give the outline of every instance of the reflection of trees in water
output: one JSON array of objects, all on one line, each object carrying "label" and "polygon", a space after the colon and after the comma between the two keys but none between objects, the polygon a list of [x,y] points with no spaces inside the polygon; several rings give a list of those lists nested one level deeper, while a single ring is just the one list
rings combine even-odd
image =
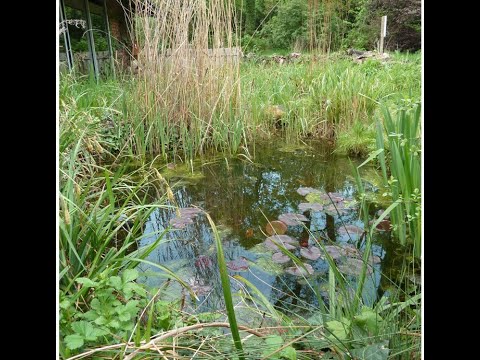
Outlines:
[{"label": "reflection of trees in water", "polygon": [[[298,204],[307,201],[295,191],[301,186],[309,186],[329,192],[342,192],[346,197],[354,193],[354,184],[345,177],[352,172],[347,159],[332,156],[329,150],[319,150],[314,157],[309,154],[281,153],[274,150],[257,151],[257,165],[238,160],[229,160],[228,165],[223,161],[202,166],[205,177],[202,182],[192,186],[174,188],[176,201],[181,208],[201,203],[217,225],[228,226],[232,231],[222,236],[226,261],[232,261],[242,256],[254,262],[257,256],[245,250],[265,239],[258,229],[267,223],[260,210],[271,220],[286,212],[297,212]],[[216,257],[216,252],[211,229],[205,216],[199,214],[191,224],[182,229],[167,233],[158,248],[150,254],[148,260],[168,266],[185,280],[200,286],[210,286],[213,290],[208,294],[199,296],[202,310],[211,309],[220,309],[224,307],[223,296]],[[309,284],[301,283],[302,279],[289,274],[274,276],[253,268],[246,272],[230,272],[244,277],[254,285],[279,308],[287,307],[299,311],[303,308],[318,307],[317,296]],[[332,241],[341,243],[350,242],[348,238],[338,234],[337,230],[342,224],[338,215],[332,216],[319,211],[308,215],[310,221],[305,224],[318,240],[317,234]],[[141,246],[155,241],[158,235],[147,235],[153,232],[162,233],[175,215],[175,209],[158,209],[150,217]],[[294,236],[302,240],[308,239],[309,232],[301,227],[289,227],[287,234]],[[358,220],[358,212],[352,211],[340,217],[346,225]],[[195,261],[202,256],[208,256],[212,264],[208,267],[195,266]],[[312,263],[317,273],[325,273],[325,264]],[[316,287],[326,278],[317,278],[308,280]],[[369,291],[375,292],[380,280],[375,278]],[[246,238],[245,231],[250,228],[254,229],[254,237]],[[237,282],[231,281],[232,291],[236,292],[241,288]]]}]

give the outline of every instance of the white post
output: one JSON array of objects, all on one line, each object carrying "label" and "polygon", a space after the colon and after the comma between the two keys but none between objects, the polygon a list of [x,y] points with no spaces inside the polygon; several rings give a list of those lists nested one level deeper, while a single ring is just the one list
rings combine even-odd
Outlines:
[{"label": "white post", "polygon": [[382,16],[381,20],[381,24],[380,43],[380,48],[379,50],[380,54],[383,54],[384,48],[384,38],[386,35],[387,16]]}]

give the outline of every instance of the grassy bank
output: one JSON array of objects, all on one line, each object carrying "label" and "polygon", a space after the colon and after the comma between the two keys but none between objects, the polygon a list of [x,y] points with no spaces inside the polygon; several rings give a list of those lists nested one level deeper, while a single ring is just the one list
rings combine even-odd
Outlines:
[{"label": "grassy bank", "polygon": [[60,97],[64,105],[62,111],[73,106],[77,112],[87,111],[98,124],[95,138],[108,152],[128,154],[142,158],[148,155],[160,155],[167,161],[187,161],[209,148],[228,153],[237,153],[244,146],[260,138],[269,138],[275,135],[282,135],[286,141],[297,141],[303,138],[323,138],[337,142],[338,150],[350,154],[367,155],[374,142],[374,116],[379,110],[379,104],[400,105],[406,102],[418,102],[420,98],[420,54],[393,54],[390,61],[383,63],[371,60],[360,64],[353,63],[350,59],[338,54],[314,61],[307,55],[301,62],[286,64],[264,64],[251,61],[242,62],[238,79],[231,73],[231,89],[237,89],[235,83],[239,82],[242,96],[223,93],[221,88],[217,90],[216,100],[207,107],[212,109],[222,101],[221,110],[203,116],[197,110],[204,105],[202,89],[197,90],[195,97],[185,100],[189,105],[179,110],[176,106],[163,105],[145,96],[139,89],[150,89],[154,85],[149,77],[136,77],[122,81],[107,80],[98,86],[72,77],[62,79]]},{"label": "grassy bank", "polygon": [[[176,92],[164,98],[160,87],[175,83],[173,77],[163,84],[141,73],[125,80],[106,80],[97,85],[78,76],[63,76],[60,85],[60,350],[62,358],[156,358],[263,358],[304,359],[324,355],[339,359],[352,358],[418,358],[420,351],[420,287],[415,277],[419,271],[406,259],[399,275],[391,279],[391,289],[373,305],[364,303],[362,293],[369,266],[371,235],[377,223],[389,215],[408,253],[411,241],[418,256],[420,236],[419,193],[418,153],[419,129],[408,119],[418,119],[419,113],[404,112],[386,113],[381,107],[409,106],[420,99],[420,55],[394,54],[388,63],[367,62],[358,65],[338,54],[328,58],[281,65],[243,62],[238,73],[226,72],[221,76],[231,76],[227,92],[213,90],[206,94],[208,103],[201,97],[206,87],[197,88],[192,94],[187,86],[178,87]],[[216,235],[216,246],[227,304],[224,313],[196,313],[184,298],[171,300],[168,287],[179,283],[194,300],[189,285],[161,264],[154,264],[168,280],[155,292],[135,282],[139,274],[135,268],[163,238],[163,233],[155,234],[157,241],[147,248],[137,247],[143,236],[144,225],[153,209],[175,205],[169,185],[146,158],[159,155],[167,162],[188,161],[207,149],[235,153],[259,139],[273,139],[277,134],[288,143],[311,137],[335,141],[339,152],[365,154],[376,149],[386,186],[390,186],[391,207],[369,225],[369,202],[363,202],[366,248],[360,280],[352,286],[329,256],[329,303],[324,303],[318,289],[314,289],[319,305],[308,318],[300,316],[308,306],[298,297],[296,310],[274,308],[260,292],[240,276],[228,279],[222,256],[222,243]],[[235,320],[234,302],[265,320],[268,326],[252,327]],[[134,173],[126,171],[124,164],[133,157],[144,161]],[[227,281],[234,281],[242,285],[240,294],[231,294]],[[303,270],[300,260],[283,247],[283,251]],[[212,90],[226,78],[215,78],[212,73]],[[393,131],[412,134],[403,138],[389,136]],[[241,90],[233,97],[221,95],[232,94],[237,85]],[[159,92],[148,92],[156,87]]]}]

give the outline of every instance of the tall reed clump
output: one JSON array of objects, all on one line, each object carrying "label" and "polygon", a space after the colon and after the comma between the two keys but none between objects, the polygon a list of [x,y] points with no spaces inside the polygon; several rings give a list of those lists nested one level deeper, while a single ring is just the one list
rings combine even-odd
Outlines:
[{"label": "tall reed clump", "polygon": [[132,124],[130,147],[134,154],[161,154],[166,159],[173,153],[190,159],[204,151],[206,147],[213,147],[219,150],[229,150],[236,151],[243,138],[243,128],[236,123],[240,101],[239,67],[240,57],[239,48],[234,48],[236,37],[234,27],[234,8],[232,0],[187,0],[183,1],[169,0],[148,1],[142,0],[134,0],[129,17],[132,39],[139,49],[137,60],[138,68],[132,90],[126,103],[126,116]]},{"label": "tall reed clump", "polygon": [[[389,190],[386,195],[391,196],[393,202],[398,202],[397,208],[392,212],[391,217],[394,233],[403,245],[409,241],[413,242],[415,256],[420,257],[421,253],[421,135],[420,121],[421,113],[421,106],[416,104],[411,108],[399,107],[394,118],[386,106],[382,107],[383,123],[377,120],[376,126],[377,132],[377,150],[383,150],[378,157],[382,172],[384,184]],[[386,135],[387,144],[383,141]]]}]

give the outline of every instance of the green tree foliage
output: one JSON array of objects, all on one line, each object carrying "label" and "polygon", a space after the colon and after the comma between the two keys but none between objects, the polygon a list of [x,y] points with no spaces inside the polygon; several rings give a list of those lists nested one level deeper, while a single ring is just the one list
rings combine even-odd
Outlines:
[{"label": "green tree foliage", "polygon": [[[375,49],[378,42],[381,17],[386,14],[388,18],[386,45],[386,50],[418,50],[421,46],[421,0],[351,0],[347,1],[335,0],[324,1],[288,0],[237,0],[236,4],[238,16],[242,18],[242,32],[247,36],[242,43],[249,44],[247,52],[253,49],[262,50],[269,48],[291,49],[295,47],[308,48],[309,41],[313,40],[313,46],[320,49],[333,51],[350,47],[367,50]],[[315,37],[310,34],[310,24],[314,24]]]},{"label": "green tree foliage", "polygon": [[277,12],[263,28],[260,36],[267,38],[271,41],[271,45],[275,48],[283,48],[287,49],[292,47],[296,41],[306,42],[307,38],[307,26],[308,10],[307,3],[303,0],[287,0],[279,3]]},{"label": "green tree foliage", "polygon": [[246,18],[245,23],[246,21],[245,30],[246,34],[250,34],[250,35],[254,33],[256,26],[256,17],[255,0],[245,0],[245,16]]}]

